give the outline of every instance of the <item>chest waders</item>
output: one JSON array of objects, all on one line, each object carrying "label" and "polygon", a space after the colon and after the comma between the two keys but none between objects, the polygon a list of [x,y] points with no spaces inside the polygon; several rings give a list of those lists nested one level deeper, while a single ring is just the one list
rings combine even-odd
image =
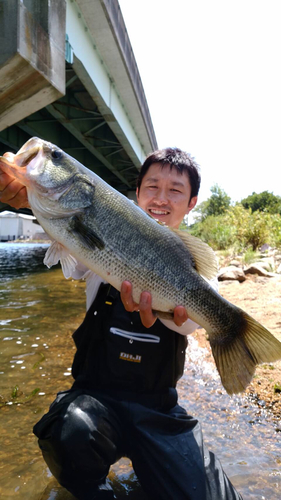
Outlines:
[{"label": "chest waders", "polygon": [[127,313],[121,302],[119,293],[108,285],[102,285],[82,324],[73,335],[77,349],[72,368],[72,373],[75,380],[72,389],[58,394],[48,413],[34,426],[34,433],[39,439],[39,444],[48,467],[59,482],[79,500],[116,498],[107,479],[110,466],[124,456],[130,458],[146,498],[165,500],[242,500],[225,474],[217,458],[204,447],[200,424],[177,404],[176,383],[183,373],[186,343],[186,338],[167,328],[158,321],[148,330],[142,325],[138,313]]},{"label": "chest waders", "polygon": [[141,396],[144,402],[146,395],[152,404],[153,396],[157,399],[162,395],[175,392],[170,390],[176,387],[177,380],[183,375],[187,338],[167,328],[158,319],[151,328],[147,329],[141,323],[139,313],[129,313],[125,311],[118,292],[110,286],[102,285],[97,298],[92,305],[87,314],[84,321],[73,336],[77,349],[72,368],[72,373],[76,381],[75,387],[87,387],[105,391],[127,399],[137,398]]}]

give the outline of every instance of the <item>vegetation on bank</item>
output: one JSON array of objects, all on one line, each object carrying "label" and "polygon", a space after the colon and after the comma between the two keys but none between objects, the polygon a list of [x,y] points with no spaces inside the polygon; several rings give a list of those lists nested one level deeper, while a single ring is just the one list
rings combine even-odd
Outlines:
[{"label": "vegetation on bank", "polygon": [[281,247],[281,197],[272,194],[266,191],[259,194],[254,193],[241,201],[240,203],[232,204],[229,196],[218,185],[214,185],[211,189],[212,194],[209,199],[200,204],[195,211],[196,222],[188,228],[190,233],[206,242],[215,250],[225,250],[231,247],[238,252],[244,252],[247,250],[255,251],[262,245],[266,243],[273,247]]}]

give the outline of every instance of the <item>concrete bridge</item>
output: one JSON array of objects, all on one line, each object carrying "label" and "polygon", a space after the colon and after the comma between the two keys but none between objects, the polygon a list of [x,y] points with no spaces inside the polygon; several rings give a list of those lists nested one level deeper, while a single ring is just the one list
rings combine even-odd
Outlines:
[{"label": "concrete bridge", "polygon": [[[134,192],[138,170],[146,155],[158,147],[142,83],[119,5],[118,0],[8,0],[0,3],[0,154],[9,151],[15,152],[33,135],[52,142],[98,174],[119,191],[129,196]],[[0,202],[0,211],[10,208]]]}]

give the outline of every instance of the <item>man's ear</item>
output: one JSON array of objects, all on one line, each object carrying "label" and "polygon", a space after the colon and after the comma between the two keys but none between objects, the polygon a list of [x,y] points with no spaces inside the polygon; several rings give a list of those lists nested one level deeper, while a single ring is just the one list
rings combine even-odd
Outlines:
[{"label": "man's ear", "polygon": [[137,200],[138,202],[139,193],[139,189],[137,186],[136,190],[136,194]]},{"label": "man's ear", "polygon": [[189,202],[188,209],[186,213],[187,214],[196,206],[198,198],[199,197],[195,196],[191,198]]}]

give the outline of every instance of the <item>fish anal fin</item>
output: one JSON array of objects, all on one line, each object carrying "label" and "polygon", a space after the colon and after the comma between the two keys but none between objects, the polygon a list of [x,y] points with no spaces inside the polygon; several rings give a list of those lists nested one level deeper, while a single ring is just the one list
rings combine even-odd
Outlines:
[{"label": "fish anal fin", "polygon": [[56,241],[54,241],[50,246],[47,251],[44,258],[44,264],[49,268],[56,265],[60,260],[63,273],[66,279],[70,278],[76,267],[77,261],[69,252],[63,245]]},{"label": "fish anal fin", "polygon": [[173,229],[171,230],[181,239],[188,249],[192,256],[195,264],[195,267],[198,273],[207,279],[211,280],[211,279],[216,277],[218,271],[218,267],[216,255],[213,249],[207,244],[198,238],[191,235],[185,230]]},{"label": "fish anal fin", "polygon": [[106,246],[102,240],[93,230],[86,226],[83,222],[79,217],[75,215],[71,219],[70,223],[69,230],[78,237],[85,246],[91,250],[98,248],[100,251]]},{"label": "fish anal fin", "polygon": [[252,380],[257,365],[266,362],[274,362],[281,358],[281,343],[264,327],[253,318],[243,311],[240,312],[243,318],[244,327],[239,335],[229,332],[229,342],[225,338],[222,343],[215,335],[209,333],[211,348],[222,383],[228,394],[233,394],[243,392]]}]

